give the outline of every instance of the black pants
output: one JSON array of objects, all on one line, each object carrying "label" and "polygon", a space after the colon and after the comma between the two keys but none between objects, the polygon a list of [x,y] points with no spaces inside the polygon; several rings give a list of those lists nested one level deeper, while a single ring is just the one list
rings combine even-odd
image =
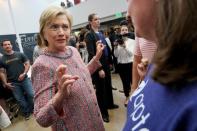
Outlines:
[{"label": "black pants", "polygon": [[128,63],[124,64],[119,63],[118,66],[118,71],[122,82],[123,86],[124,93],[126,97],[129,97],[129,94],[131,90],[131,86],[132,80],[131,82],[132,78],[132,63]]},{"label": "black pants", "polygon": [[93,82],[95,85],[96,91],[96,95],[98,103],[102,116],[109,116],[107,108],[107,103],[106,98],[107,100],[106,96],[105,85],[105,80],[104,78],[100,78],[98,72],[95,72],[93,76],[92,75]]},{"label": "black pants", "polygon": [[112,89],[112,85],[111,74],[109,65],[107,65],[104,67],[105,75],[105,89],[106,95],[107,107],[109,108],[114,106],[114,103]]}]

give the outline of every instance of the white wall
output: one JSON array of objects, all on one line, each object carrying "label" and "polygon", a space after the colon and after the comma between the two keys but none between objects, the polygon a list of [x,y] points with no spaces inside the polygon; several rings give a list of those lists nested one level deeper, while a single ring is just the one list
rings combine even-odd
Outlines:
[{"label": "white wall", "polygon": [[[47,6],[52,4],[57,5],[59,5],[59,2],[64,0],[10,0],[13,9],[13,13],[15,21],[17,31],[19,34],[24,33],[31,33],[38,32],[39,28],[39,18],[41,13]],[[126,12],[127,6],[126,0],[87,0],[87,1],[75,6],[70,8],[69,10],[73,16],[74,22],[74,26],[77,27],[78,25],[83,24],[87,22],[87,18],[90,13],[97,13],[101,18],[105,18],[111,16],[115,17],[114,14],[118,12]],[[8,0],[0,0],[0,35],[15,34],[15,32],[11,19],[10,13],[9,11]]]},{"label": "white wall", "polygon": [[11,16],[8,14],[9,10],[8,6],[7,2],[8,3],[6,0],[0,0],[0,35],[5,34],[12,34],[14,32],[14,28],[13,28],[11,20]]},{"label": "white wall", "polygon": [[[39,16],[44,8],[46,8],[49,3],[49,1],[45,0],[10,0],[11,6],[12,6],[14,21],[15,19],[16,29],[18,33],[29,33],[38,32],[38,26]],[[12,21],[10,13],[8,4],[8,0],[0,0],[0,35],[13,34],[15,34],[15,30],[14,30]]]},{"label": "white wall", "polygon": [[74,25],[76,25],[87,22],[88,20],[88,15],[92,13],[96,13],[101,17],[99,18],[104,18],[112,16],[114,16],[114,20],[115,18],[115,13],[122,12],[126,12],[127,8],[127,5],[126,0],[87,0],[87,2],[83,2],[82,4],[78,5],[77,6],[70,9],[69,9],[73,16],[74,20]]}]

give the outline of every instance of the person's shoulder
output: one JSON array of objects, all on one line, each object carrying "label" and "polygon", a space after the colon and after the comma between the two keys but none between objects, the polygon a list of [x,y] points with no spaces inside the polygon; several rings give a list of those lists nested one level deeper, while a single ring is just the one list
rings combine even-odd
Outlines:
[{"label": "person's shoulder", "polygon": [[4,65],[2,58],[0,58],[0,69],[2,65],[3,67]]},{"label": "person's shoulder", "polygon": [[18,51],[14,51],[14,54],[23,54],[23,53]]},{"label": "person's shoulder", "polygon": [[23,53],[18,51],[14,51],[14,53],[12,54],[19,56],[24,56],[26,54]]},{"label": "person's shoulder", "polygon": [[93,30],[89,30],[85,35],[87,37],[91,37],[95,35],[95,32]]},{"label": "person's shoulder", "polygon": [[43,56],[39,56],[34,62],[31,68],[31,74],[32,72],[31,76],[33,80],[37,75],[43,74],[41,75],[44,77],[47,75],[44,73],[49,73],[49,72],[53,74],[54,74],[55,70],[53,66],[49,61],[51,60],[47,59],[49,60],[45,59],[42,58],[44,58]]},{"label": "person's shoulder", "polygon": [[6,58],[6,55],[4,53],[0,58],[1,62],[2,61]]},{"label": "person's shoulder", "polygon": [[89,30],[87,33],[86,31],[85,37],[87,37],[91,35],[91,32]]},{"label": "person's shoulder", "polygon": [[8,57],[10,56],[5,53],[3,55],[2,53],[1,59],[3,60],[7,58]]}]

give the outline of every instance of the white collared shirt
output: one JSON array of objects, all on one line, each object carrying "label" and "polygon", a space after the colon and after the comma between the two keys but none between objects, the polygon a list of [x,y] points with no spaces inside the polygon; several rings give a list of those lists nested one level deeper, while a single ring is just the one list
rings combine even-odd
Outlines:
[{"label": "white collared shirt", "polygon": [[120,45],[119,45],[115,48],[114,49],[114,54],[116,58],[117,56],[117,59],[118,63],[125,64],[125,63],[129,63],[133,62],[133,53],[135,44],[135,40],[128,38],[124,41],[125,43],[125,47],[124,47]]}]

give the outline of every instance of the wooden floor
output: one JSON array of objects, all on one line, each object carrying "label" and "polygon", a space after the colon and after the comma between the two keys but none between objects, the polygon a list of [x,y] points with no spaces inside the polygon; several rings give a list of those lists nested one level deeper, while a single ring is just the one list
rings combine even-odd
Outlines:
[{"label": "wooden floor", "polygon": [[[109,110],[110,122],[108,123],[104,123],[106,131],[121,131],[124,125],[126,118],[126,108],[125,108],[123,103],[124,103],[125,98],[124,94],[119,92],[118,90],[121,89],[122,89],[122,84],[120,80],[119,75],[115,74],[113,74],[112,77],[112,82],[114,87],[118,88],[119,89],[114,91],[113,92],[115,104],[118,104],[119,106],[119,108],[114,110]],[[43,128],[38,125],[32,115],[31,118],[31,119],[27,121],[25,121],[23,117],[19,116],[18,115],[17,119],[14,119],[12,125],[5,129],[2,130],[5,131],[51,131],[51,129],[49,128]]]}]

